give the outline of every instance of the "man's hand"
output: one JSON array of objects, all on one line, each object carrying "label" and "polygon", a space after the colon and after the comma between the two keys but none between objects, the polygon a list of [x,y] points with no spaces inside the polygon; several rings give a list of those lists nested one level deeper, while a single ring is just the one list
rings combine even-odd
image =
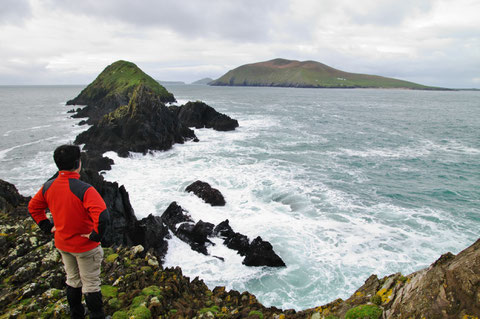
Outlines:
[{"label": "man's hand", "polygon": [[56,227],[54,225],[51,230],[51,233],[54,233],[56,231]]},{"label": "man's hand", "polygon": [[90,235],[91,234],[82,234],[79,236],[89,239]]}]

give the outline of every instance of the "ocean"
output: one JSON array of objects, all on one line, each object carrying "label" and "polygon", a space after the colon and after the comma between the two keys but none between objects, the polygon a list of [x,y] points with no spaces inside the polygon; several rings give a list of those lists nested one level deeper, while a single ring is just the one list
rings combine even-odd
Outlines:
[{"label": "ocean", "polygon": [[[479,238],[480,214],[480,91],[421,91],[365,89],[324,89],[217,87],[194,85],[171,85],[166,87],[181,103],[200,100],[239,121],[240,127],[233,132],[219,132],[209,129],[194,129],[201,142],[177,144],[170,151],[119,158],[113,151],[106,154],[116,162],[112,170],[105,172],[105,179],[125,185],[138,219],[151,214],[160,215],[173,200],[187,210],[195,221],[201,220],[217,224],[228,218],[233,229],[253,239],[258,236],[269,241],[288,266],[281,269],[243,266],[241,257],[225,247],[217,239],[210,249],[211,255],[223,257],[225,261],[193,252],[188,245],[175,238],[170,240],[165,266],[180,266],[186,276],[202,278],[210,288],[220,286],[253,293],[265,305],[299,310],[325,304],[337,298],[348,298],[372,273],[381,277],[398,272],[407,274],[428,266],[446,252],[458,253]],[[23,195],[32,196],[45,180],[56,172],[51,154],[56,146],[73,141],[87,126],[78,126],[79,119],[70,119],[65,102],[79,94],[83,86],[0,86],[0,178],[15,184]],[[205,181],[222,192],[227,202],[225,207],[212,207],[184,189],[195,180]]]}]

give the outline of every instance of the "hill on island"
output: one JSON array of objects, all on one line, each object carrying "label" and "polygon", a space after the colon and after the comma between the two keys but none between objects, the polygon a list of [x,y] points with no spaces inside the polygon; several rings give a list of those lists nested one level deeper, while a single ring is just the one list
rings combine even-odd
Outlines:
[{"label": "hill on island", "polygon": [[93,121],[97,121],[105,114],[114,111],[117,107],[128,104],[132,96],[135,89],[140,85],[145,86],[157,95],[162,102],[176,102],[173,94],[169,92],[159,83],[133,63],[127,61],[119,60],[106,67],[97,77],[94,81],[87,86],[77,97],[67,102],[67,105],[87,105],[87,107],[81,110],[75,117],[90,117],[89,124],[93,124]]},{"label": "hill on island", "polygon": [[428,90],[438,90],[442,88],[431,87],[411,82],[380,76],[345,72],[315,61],[300,61],[281,59],[275,59],[273,60],[243,65],[228,72],[218,79],[210,83],[210,85],[221,86],[262,86],[285,87],[324,88],[394,88]]}]

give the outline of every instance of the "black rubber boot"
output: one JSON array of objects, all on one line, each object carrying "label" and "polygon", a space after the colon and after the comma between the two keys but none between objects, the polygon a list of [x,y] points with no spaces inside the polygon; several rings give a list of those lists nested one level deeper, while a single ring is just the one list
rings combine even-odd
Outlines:
[{"label": "black rubber boot", "polygon": [[89,318],[92,319],[104,319],[105,315],[103,311],[103,307],[102,296],[101,292],[95,292],[93,293],[87,293],[85,296],[86,302],[89,312]]},{"label": "black rubber boot", "polygon": [[70,309],[70,315],[72,319],[84,319],[85,317],[85,311],[84,307],[82,303],[82,289],[81,287],[77,288],[73,288],[73,287],[67,285],[66,293],[67,295],[67,299]]}]

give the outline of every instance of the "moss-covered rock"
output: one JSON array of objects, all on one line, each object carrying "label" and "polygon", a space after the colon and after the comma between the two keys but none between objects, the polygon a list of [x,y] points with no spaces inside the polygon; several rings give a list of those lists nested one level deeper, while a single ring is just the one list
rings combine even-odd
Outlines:
[{"label": "moss-covered rock", "polygon": [[108,285],[102,285],[101,288],[101,292],[104,298],[113,298],[117,297],[118,293],[118,289],[119,288]]}]

